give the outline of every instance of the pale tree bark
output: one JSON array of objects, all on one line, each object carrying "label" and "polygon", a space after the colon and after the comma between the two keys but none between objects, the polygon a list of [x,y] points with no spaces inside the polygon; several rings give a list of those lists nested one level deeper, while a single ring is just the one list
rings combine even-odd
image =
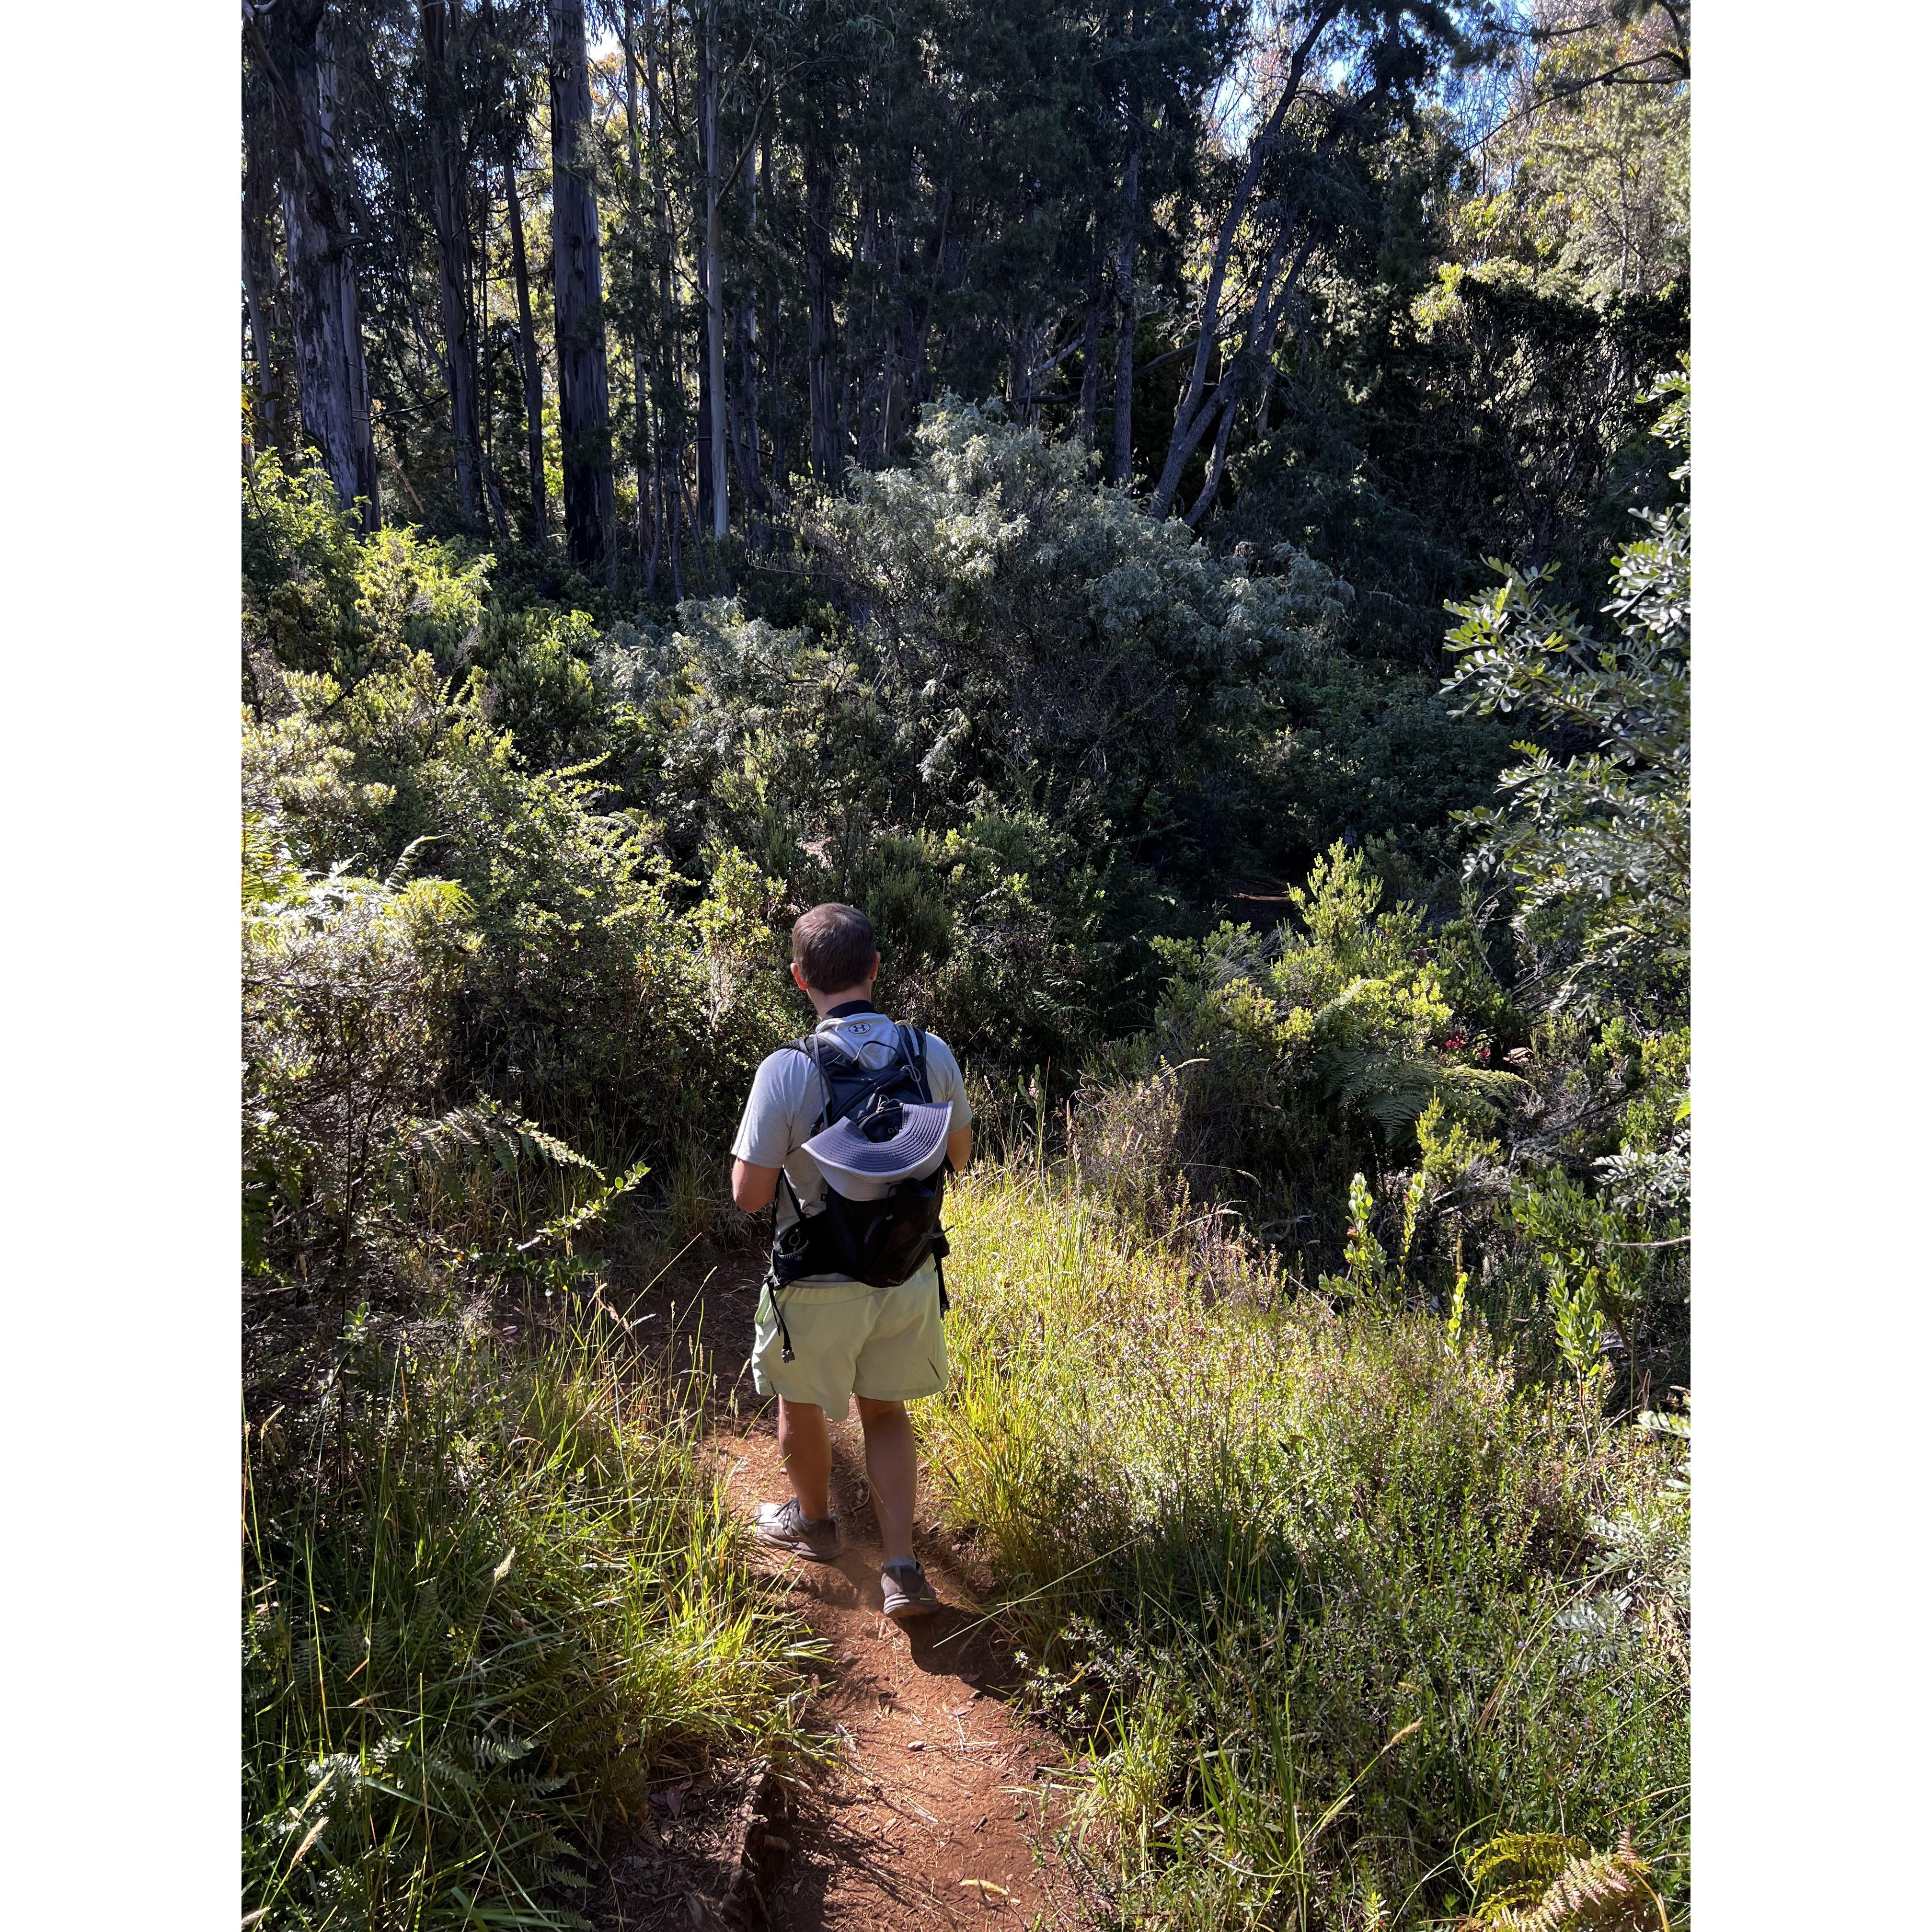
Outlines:
[{"label": "pale tree bark", "polygon": [[[671,272],[672,238],[665,172],[657,0],[644,0],[647,133],[650,156],[658,302],[653,406],[658,424],[652,479],[654,514],[652,549],[646,570],[646,589],[654,596],[666,518],[670,519],[674,551],[681,516],[682,422],[680,417],[674,436],[670,412],[670,355],[674,328]],[[681,579],[674,566],[674,585],[681,598]],[[668,440],[670,476],[668,482],[665,473]]]},{"label": "pale tree bark", "polygon": [[704,172],[706,334],[706,369],[710,404],[709,445],[711,484],[711,535],[722,540],[728,530],[728,434],[724,358],[724,308],[722,250],[722,204],[726,190],[720,141],[721,86],[717,25],[717,0],[704,0],[698,106],[700,159]]},{"label": "pale tree bark", "polygon": [[[734,462],[748,515],[762,511],[766,499],[761,472],[759,368],[760,322],[757,290],[749,286],[735,310],[734,332],[737,368],[736,398],[733,413]],[[758,184],[755,168],[742,170],[748,233],[756,238],[760,215]]]},{"label": "pale tree bark", "polygon": [[418,14],[425,71],[432,211],[440,268],[440,314],[450,403],[454,476],[460,513],[472,524],[481,520],[482,453],[478,427],[476,356],[469,288],[471,244],[460,104],[460,53],[452,44],[452,9],[460,14],[460,0],[419,0]]},{"label": "pale tree bark", "polygon": [[1136,238],[1139,215],[1142,127],[1138,100],[1130,99],[1130,127],[1124,174],[1114,274],[1117,336],[1114,403],[1114,412],[1112,481],[1124,486],[1132,484],[1132,414],[1134,356],[1138,317],[1134,274]]},{"label": "pale tree bark", "polygon": [[[1225,470],[1231,430],[1240,404],[1251,392],[1254,399],[1255,434],[1265,435],[1268,403],[1274,377],[1274,351],[1280,324],[1290,296],[1294,292],[1313,242],[1312,236],[1305,238],[1291,274],[1281,281],[1281,294],[1262,314],[1255,319],[1233,368],[1216,391],[1221,400],[1219,422],[1203,487],[1184,519],[1190,528],[1197,527],[1217,496]],[[1278,274],[1279,258],[1287,239],[1285,230],[1276,240],[1264,280],[1272,282]]]},{"label": "pale tree bark", "polygon": [[[768,382],[770,431],[772,439],[772,455],[764,501],[769,510],[774,491],[782,494],[789,490],[790,479],[787,434],[787,390],[775,366],[783,304],[776,262],[766,288],[760,346],[761,366]],[[771,133],[769,126],[761,133],[759,190],[760,206],[768,232],[776,214]]]},{"label": "pale tree bark", "polygon": [[286,71],[271,55],[257,7],[244,6],[244,25],[272,94],[280,154],[284,235],[295,328],[299,405],[304,433],[314,438],[345,508],[357,506],[365,530],[380,526],[380,506],[351,238],[338,195],[335,173],[334,74],[323,32],[327,0],[282,0]]},{"label": "pale tree bark", "polygon": [[600,572],[608,566],[614,511],[600,245],[591,151],[591,108],[584,0],[548,0],[553,176],[552,229],[559,410],[566,524],[570,555],[582,567]]},{"label": "pale tree bark", "polygon": [[242,277],[251,352],[254,413],[257,435],[292,464],[297,458],[288,417],[274,316],[277,286],[272,220],[279,194],[276,180],[272,128],[257,115],[245,116],[248,135],[242,200]]},{"label": "pale tree bark", "polygon": [[[635,56],[635,20],[633,0],[624,0],[622,12],[622,52],[625,80],[626,134],[630,172],[626,199],[629,280],[634,291],[642,282],[643,251],[640,245],[643,170],[640,147],[638,64]],[[634,425],[632,453],[636,495],[632,549],[634,558],[643,556],[643,522],[649,493],[646,472],[656,470],[651,407],[634,295],[626,305],[630,322],[627,344],[631,361]]]},{"label": "pale tree bark", "polygon": [[833,361],[836,333],[832,289],[832,236],[835,182],[832,158],[825,151],[822,131],[807,142],[804,155],[806,196],[805,243],[807,307],[808,383],[811,415],[811,466],[814,479],[824,488],[836,487],[842,475],[842,448],[838,434]]},{"label": "pale tree bark", "polygon": [[502,476],[493,433],[493,416],[486,400],[494,394],[494,376],[500,346],[493,332],[488,331],[490,266],[495,244],[493,200],[488,190],[487,163],[484,163],[484,192],[480,197],[482,227],[478,245],[470,250],[471,275],[468,289],[470,313],[483,324],[478,333],[481,470],[484,494],[491,532],[499,542],[507,544],[512,537],[502,491]]},{"label": "pale tree bark", "polygon": [[[1222,310],[1232,250],[1251,207],[1265,163],[1280,146],[1282,130],[1318,41],[1341,13],[1345,0],[1324,0],[1301,18],[1300,34],[1291,52],[1279,98],[1250,146],[1248,160],[1216,237],[1202,306],[1193,363],[1180,397],[1167,454],[1149,504],[1156,515],[1165,516],[1172,508],[1186,464],[1197,448],[1238,400],[1239,389],[1226,387],[1232,378],[1238,385],[1247,380],[1246,366],[1224,358],[1222,376],[1210,391],[1207,377],[1223,330]],[[1277,244],[1270,256],[1270,272],[1264,273],[1254,292],[1249,332],[1250,343],[1259,337],[1272,310],[1276,318],[1308,258],[1304,247],[1285,283],[1278,280],[1282,240],[1294,225],[1297,212],[1288,209],[1280,217]]]},{"label": "pale tree bark", "polygon": [[531,511],[531,540],[541,550],[548,545],[547,482],[542,435],[543,383],[541,362],[532,315],[524,234],[514,158],[506,155],[502,167],[512,249],[512,269],[518,304],[520,370],[524,387]]}]

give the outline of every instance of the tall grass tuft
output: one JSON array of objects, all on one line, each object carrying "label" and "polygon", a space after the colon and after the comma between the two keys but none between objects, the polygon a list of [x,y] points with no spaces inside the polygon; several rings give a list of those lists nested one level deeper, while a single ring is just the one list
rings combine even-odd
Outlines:
[{"label": "tall grass tuft", "polygon": [[346,1346],[324,1404],[298,1429],[278,1415],[249,1431],[246,1489],[244,1802],[244,1911],[262,1928],[565,1928],[584,1923],[568,1900],[581,1882],[578,1859],[610,1819],[640,1814],[654,1781],[694,1772],[718,1754],[782,1753],[798,1745],[803,1632],[746,1568],[743,1531],[701,1460],[698,1408],[587,1334],[514,1356],[472,1334],[416,1352],[356,1340]]},{"label": "tall grass tuft", "polygon": [[1553,1389],[1522,1378],[1472,1315],[1460,1336],[1394,1298],[1361,1297],[1337,1312],[1318,1296],[1287,1298],[1275,1270],[1202,1257],[1036,1162],[968,1176],[951,1204],[953,1382],[921,1417],[926,1450],[946,1510],[1011,1583],[1007,1608],[1034,1659],[1039,1693],[1084,1749],[1072,1814],[1073,1840],[1118,1922],[1170,1928],[1324,1928],[1423,1923],[1469,1906],[1461,1855],[1501,1830],[1558,1832],[1602,1845],[1630,1825],[1673,1910],[1687,1883],[1688,1686],[1683,1646],[1601,1546],[1606,1530],[1669,1486],[1679,1463],[1655,1436],[1606,1420],[1598,1380]]}]

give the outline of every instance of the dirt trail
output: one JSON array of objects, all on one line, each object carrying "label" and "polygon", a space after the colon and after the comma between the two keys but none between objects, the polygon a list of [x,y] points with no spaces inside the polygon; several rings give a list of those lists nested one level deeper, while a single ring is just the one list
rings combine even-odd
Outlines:
[{"label": "dirt trail", "polygon": [[[1050,1927],[1066,1923],[1066,1885],[1041,1828],[1044,1772],[1063,1759],[1054,1742],[1009,1707],[1021,1673],[982,1613],[994,1579],[921,1513],[914,1548],[946,1607],[903,1629],[882,1615],[878,1530],[865,1479],[862,1436],[855,1416],[834,1426],[832,1491],[842,1549],[831,1564],[774,1556],[770,1566],[826,1651],[807,1722],[845,1741],[841,1770],[827,1779],[800,1782],[788,1821],[783,1872],[759,1899],[777,1932],[892,1932],[915,1927]],[[646,1826],[647,1843],[614,1859],[596,1917],[610,1930],[739,1922],[723,1900],[722,1873],[737,1856],[727,1801],[706,1819],[703,1792],[691,1792],[689,1826],[661,1816]],[[747,1256],[727,1261],[702,1286],[704,1341],[712,1352],[714,1438],[733,1496],[746,1514],[788,1494],[776,1442],[776,1406],[760,1406],[744,1364],[762,1263]]]}]

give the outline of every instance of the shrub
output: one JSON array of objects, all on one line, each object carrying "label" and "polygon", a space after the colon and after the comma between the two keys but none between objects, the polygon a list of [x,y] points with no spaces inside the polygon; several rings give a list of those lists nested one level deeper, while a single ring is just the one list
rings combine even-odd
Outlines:
[{"label": "shrub", "polygon": [[1240,1201],[1253,1227],[1271,1234],[1317,1268],[1340,1262],[1340,1209],[1354,1171],[1388,1172],[1416,1155],[1416,1124],[1433,1100],[1474,1124],[1492,1124],[1497,1107],[1520,1082],[1487,1064],[1491,1046],[1451,1006],[1457,982],[1434,956],[1437,950],[1413,907],[1381,908],[1382,889],[1361,856],[1336,845],[1289,896],[1299,921],[1259,939],[1248,928],[1224,926],[1203,942],[1157,942],[1170,972],[1151,1031],[1114,1061],[1123,1078],[1142,1081],[1163,1066],[1174,1072],[1184,1101],[1175,1153],[1196,1194]]},{"label": "shrub", "polygon": [[[1600,638],[1549,596],[1547,571],[1508,569],[1490,597],[1451,608],[1464,620],[1448,639],[1462,660],[1444,688],[1478,715],[1522,714],[1544,741],[1518,744],[1526,760],[1502,774],[1504,804],[1466,815],[1483,839],[1469,861],[1473,876],[1492,876],[1514,896],[1513,926],[1539,978],[1553,980],[1556,1004],[1580,994],[1628,1006],[1649,997],[1681,1011],[1686,988],[1689,911],[1690,526],[1688,506],[1640,512],[1650,532],[1617,556],[1610,604],[1614,635]],[[1670,448],[1688,449],[1688,376],[1662,382],[1652,394],[1670,399],[1656,430]],[[1688,478],[1688,457],[1672,477]]]},{"label": "shrub", "polygon": [[486,722],[476,682],[453,694],[423,652],[346,688],[323,676],[291,674],[278,686],[279,716],[253,715],[244,727],[244,774],[259,818],[277,826],[299,869],[321,873],[385,870],[410,848],[463,895],[470,944],[447,1028],[447,1087],[454,1101],[490,1092],[614,1165],[663,1161],[694,1133],[722,1137],[758,1055],[789,1031],[770,935],[769,973],[744,975],[728,1007],[712,999],[706,942],[694,915],[674,903],[678,886],[645,826],[605,809],[602,788],[582,771],[530,771],[509,736]]},{"label": "shrub", "polygon": [[336,1270],[346,1268],[370,1206],[370,1197],[403,1124],[434,1099],[447,1063],[454,996],[476,940],[468,927],[469,901],[448,880],[380,880],[302,874],[260,819],[251,820],[245,845],[243,974],[244,1252],[256,1265],[326,1236]]},{"label": "shrub", "polygon": [[1174,799],[1200,788],[1264,713],[1265,682],[1327,649],[1343,620],[1348,593],[1328,572],[1283,546],[1271,575],[1252,574],[1242,558],[1218,556],[1177,520],[1153,518],[1125,490],[1094,484],[1078,442],[1054,442],[950,398],[922,414],[912,466],[856,478],[848,497],[820,505],[812,531],[828,573],[850,598],[861,659],[886,692],[910,798],[903,814],[923,824],[958,823],[988,798],[1043,813],[1088,842],[1112,832],[1139,855],[1174,818]]}]

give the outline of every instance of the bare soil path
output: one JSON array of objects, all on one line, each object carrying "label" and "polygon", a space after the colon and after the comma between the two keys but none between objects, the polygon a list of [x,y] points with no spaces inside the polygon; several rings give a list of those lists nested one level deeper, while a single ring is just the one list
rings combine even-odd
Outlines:
[{"label": "bare soil path", "polygon": [[[654,1932],[668,1926],[768,1924],[778,1932],[892,1932],[916,1927],[1051,1928],[1072,1923],[1070,1886],[1048,1842],[1047,1773],[1063,1760],[1055,1742],[1010,1706],[1021,1671],[984,1612],[994,1579],[921,1511],[914,1548],[946,1607],[903,1629],[882,1614],[878,1532],[866,1479],[856,1417],[833,1426],[832,1499],[842,1545],[834,1564],[775,1558],[771,1566],[826,1652],[807,1714],[811,1726],[843,1741],[838,1771],[795,1784],[786,1816],[770,1826],[765,1841],[781,1844],[752,1899],[743,1882],[730,1895],[748,1811],[739,1787],[681,1792],[612,1861],[592,1915],[609,1932]],[[747,1515],[788,1493],[776,1442],[776,1405],[760,1404],[745,1366],[762,1261],[730,1257],[703,1282],[703,1336],[713,1364],[714,1442],[734,1497]]]}]

